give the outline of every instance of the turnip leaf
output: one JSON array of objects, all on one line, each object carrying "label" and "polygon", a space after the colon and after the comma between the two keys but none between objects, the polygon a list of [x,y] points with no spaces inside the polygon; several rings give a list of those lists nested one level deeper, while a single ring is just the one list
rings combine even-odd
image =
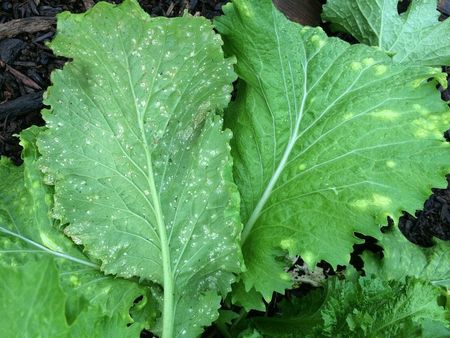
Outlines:
[{"label": "turnip leaf", "polygon": [[237,57],[237,72],[240,78],[237,97],[226,113],[228,126],[233,130],[232,152],[235,163],[235,178],[242,196],[241,215],[244,225],[242,237],[244,259],[247,269],[242,276],[247,290],[254,287],[269,301],[273,291],[283,292],[292,282],[283,269],[287,262],[276,257],[300,255],[312,268],[322,259],[335,266],[348,264],[353,244],[360,242],[354,232],[379,237],[379,225],[385,224],[387,215],[397,220],[403,210],[413,212],[421,206],[432,187],[443,186],[450,162],[449,146],[443,138],[450,116],[447,105],[440,99],[435,80],[442,81],[446,78],[438,69],[395,64],[385,53],[363,45],[351,45],[341,40],[329,37],[319,28],[303,27],[286,19],[269,0],[257,1],[236,0],[224,7],[225,15],[216,20],[216,25],[223,38],[226,53]]},{"label": "turnip leaf", "polygon": [[69,225],[64,230],[76,243],[83,244],[90,255],[101,261],[101,268],[105,273],[127,278],[135,276],[163,286],[163,308],[161,332],[163,337],[196,336],[217,317],[221,296],[228,292],[236,274],[241,271],[240,247],[239,196],[232,178],[232,165],[229,142],[232,133],[222,129],[222,119],[218,114],[228,103],[235,76],[231,59],[224,59],[220,38],[206,19],[187,16],[173,19],[151,18],[141,9],[136,1],[129,0],[118,6],[100,3],[86,14],[76,15],[66,13],[59,16],[57,37],[49,45],[57,53],[74,59],[64,69],[53,74],[53,85],[48,91],[45,103],[52,108],[43,114],[48,130],[40,136],[38,143],[42,155],[41,168],[46,173],[47,181],[55,186],[55,200],[54,217]]}]

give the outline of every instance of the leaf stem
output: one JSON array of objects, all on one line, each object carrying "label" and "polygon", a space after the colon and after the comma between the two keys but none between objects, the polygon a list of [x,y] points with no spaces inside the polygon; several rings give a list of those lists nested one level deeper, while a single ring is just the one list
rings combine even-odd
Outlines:
[{"label": "leaf stem", "polygon": [[0,232],[2,232],[6,234],[20,239],[35,247],[39,248],[39,249],[57,257],[63,258],[83,265],[99,270],[99,266],[95,264],[88,261],[84,260],[53,250],[50,249],[36,242],[21,235],[11,231],[3,227],[0,227]]},{"label": "leaf stem", "polygon": [[[300,108],[298,110],[295,123],[295,127],[290,137],[281,159],[266,188],[246,224],[241,235],[241,245],[243,245],[247,239],[256,222],[260,216],[266,204],[269,199],[276,184],[287,164],[290,155],[298,139],[300,127],[305,109],[308,94],[307,87],[307,72],[308,64],[307,62],[301,66],[303,66],[303,90]],[[272,7],[272,13],[274,26],[278,49],[278,55],[280,63],[283,81],[285,86],[287,92],[285,69],[285,66],[283,60],[281,48],[280,37],[275,17],[275,7]],[[289,97],[286,97],[290,112],[291,111]],[[291,65],[289,61],[288,62],[289,69],[291,70]]]},{"label": "leaf stem", "polygon": [[278,180],[287,163],[289,157],[292,150],[295,145],[295,139],[296,138],[292,137],[289,142],[285,150],[282,158],[276,170],[272,176],[262,196],[258,202],[249,219],[245,225],[243,231],[241,235],[241,244],[244,244],[254,225],[258,219],[270,196],[272,192],[274,187]]},{"label": "leaf stem", "polygon": [[245,225],[243,231],[241,235],[241,245],[243,245],[248,237],[256,222],[260,216],[267,202],[268,201],[277,182],[288,162],[289,157],[298,139],[299,132],[300,126],[305,108],[307,94],[306,90],[307,86],[306,82],[307,76],[306,70],[306,66],[304,66],[304,78],[305,78],[303,94],[301,105],[295,124],[295,128],[292,135],[290,137],[281,159],[276,170],[273,174],[263,194],[258,202],[249,219]]},{"label": "leaf stem", "polygon": [[[160,202],[154,178],[151,155],[147,145],[145,148],[145,153],[147,161],[148,173],[148,179],[147,179],[150,190],[156,220],[161,244],[161,251],[163,271],[163,289],[164,293],[163,297],[164,301],[163,306],[163,321],[162,338],[173,338],[174,334],[174,296],[174,278],[172,272],[170,251],[166,228]],[[146,143],[146,138],[142,121],[140,121],[140,127],[143,141]]]},{"label": "leaf stem", "polygon": [[[161,251],[163,270],[163,286],[164,294],[162,338],[173,338],[174,324],[174,300],[175,296],[174,291],[174,277],[172,273],[170,250],[167,234],[167,230],[165,224],[158,193],[156,187],[153,170],[152,160],[146,135],[144,125],[144,120],[150,97],[149,98],[142,113],[136,104],[136,95],[133,84],[128,58],[125,58],[130,87],[135,104],[135,110],[137,115],[143,146],[145,150],[145,156],[147,164],[147,172],[148,176],[147,181],[151,194],[153,210],[156,220],[161,246]],[[163,49],[161,49],[160,60],[159,58],[157,69],[159,69],[163,54]],[[153,82],[151,92],[153,92]]]},{"label": "leaf stem", "polygon": [[166,229],[154,179],[152,167],[150,163],[149,168],[149,184],[151,191],[152,198],[154,202],[155,213],[161,244],[161,251],[163,267],[163,273],[164,277],[163,284],[164,297],[163,314],[163,323],[162,338],[172,338],[174,329],[174,281],[172,273],[171,265],[170,250],[168,242]]}]

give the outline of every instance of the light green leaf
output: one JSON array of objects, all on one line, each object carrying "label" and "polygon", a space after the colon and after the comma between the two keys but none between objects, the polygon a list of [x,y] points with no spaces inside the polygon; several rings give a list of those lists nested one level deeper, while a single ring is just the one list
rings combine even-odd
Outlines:
[{"label": "light green leaf", "polygon": [[1,285],[0,290],[0,314],[0,330],[5,337],[17,338],[22,337],[26,338],[67,337],[69,327],[64,316],[65,300],[65,295],[58,281],[58,273],[53,259],[44,256],[43,259],[31,261],[14,267],[0,264]]},{"label": "light green leaf", "polygon": [[[133,282],[106,276],[99,272],[96,263],[91,261],[71,240],[63,235],[51,218],[50,211],[52,204],[52,189],[43,183],[43,176],[37,166],[38,151],[34,143],[39,129],[34,127],[21,133],[21,143],[24,148],[23,153],[24,165],[17,167],[5,158],[0,159],[0,248],[0,267],[2,279],[0,290],[2,305],[0,309],[0,332],[8,337],[104,337],[103,333],[110,331],[127,333],[126,337],[138,337],[144,325],[134,323],[129,314],[129,310],[137,297],[149,291]],[[151,317],[150,311],[146,316]]]},{"label": "light green leaf", "polygon": [[[134,324],[130,326],[124,325],[122,324],[127,321],[132,324],[133,320],[126,311],[118,311],[114,313],[109,317],[105,315],[100,307],[93,307],[87,312],[82,312],[78,317],[75,323],[71,326],[70,337],[77,338],[81,337],[98,338],[102,338],[106,337],[111,338],[118,338],[139,337],[143,327],[139,324]],[[127,294],[124,299],[124,300],[128,300]],[[127,304],[129,309],[130,304]],[[147,315],[151,315],[149,312]]]},{"label": "light green leaf", "polygon": [[219,36],[214,33],[211,24],[203,18],[187,17],[172,19],[150,18],[134,0],[128,0],[117,7],[101,2],[84,15],[61,14],[58,21],[58,33],[50,46],[58,54],[73,58],[73,62],[53,74],[53,86],[48,90],[45,102],[53,108],[44,114],[48,129],[38,143],[43,156],[41,164],[49,182],[55,184],[55,205],[54,216],[69,224],[64,230],[76,243],[83,244],[89,254],[102,261],[101,270],[127,278],[134,276],[160,284],[164,288],[163,337],[196,336],[217,317],[221,296],[229,291],[235,274],[241,271],[239,240],[239,196],[232,179],[232,162],[229,151],[230,131],[222,131],[222,119],[214,113],[227,105],[235,76],[230,59],[224,59]]},{"label": "light green leaf", "polygon": [[364,269],[367,274],[373,274],[388,280],[398,280],[403,279],[408,276],[413,276],[419,279],[431,282],[436,285],[441,285],[450,288],[450,243],[438,240],[434,247],[424,248],[416,245],[408,241],[401,233],[397,227],[392,227],[385,233],[380,236],[378,244],[383,248],[383,257],[381,258],[371,252],[363,252],[364,265]]},{"label": "light green leaf", "polygon": [[[139,337],[142,326],[134,324],[128,327],[133,321],[128,314],[128,310],[133,302],[137,288],[130,282],[122,281],[127,284],[121,288],[119,283],[114,283],[110,277],[103,277],[104,280],[108,280],[111,293],[108,294],[110,304],[115,304],[114,311],[110,316],[105,314],[100,302],[96,299],[89,304],[89,299],[82,298],[83,292],[69,287],[63,288],[60,283],[60,274],[71,274],[60,266],[56,267],[55,260],[50,256],[41,256],[39,260],[29,259],[23,265],[11,266],[0,264],[1,281],[0,294],[2,301],[0,307],[0,328],[3,335],[13,338],[82,337],[102,338],[107,337]],[[68,298],[76,295],[79,301],[84,302],[84,310],[78,314],[75,323],[69,327],[66,315],[71,302]],[[99,292],[100,298],[106,298],[100,293],[104,290],[99,285],[105,285],[106,281],[100,282],[101,276],[78,287],[92,288]],[[120,299],[117,293],[118,289],[122,293]],[[130,300],[130,294],[134,297]]]},{"label": "light green leaf", "polygon": [[62,286],[67,295],[68,301],[66,305],[66,315],[71,325],[70,333],[72,337],[93,337],[93,331],[99,338],[106,337],[139,337],[142,328],[153,329],[156,317],[159,313],[155,300],[147,298],[139,302],[138,306],[142,302],[152,302],[153,306],[142,307],[135,312],[133,317],[130,316],[130,310],[134,305],[135,300],[144,295],[149,294],[149,290],[135,282],[104,275],[97,271],[88,271],[79,267],[59,266]]},{"label": "light green leaf", "polygon": [[450,64],[450,21],[439,22],[439,13],[436,8],[437,0],[412,0],[407,11],[399,15],[397,10],[398,0],[328,0],[323,11],[323,19],[334,24],[336,28],[349,33],[361,42],[378,47],[393,55],[394,62],[399,63],[411,62],[417,65],[434,66],[446,65]]},{"label": "light green leaf", "polygon": [[354,232],[376,237],[380,235],[378,226],[385,223],[386,217],[399,218],[402,209],[413,212],[422,205],[431,188],[444,185],[444,174],[449,170],[450,158],[449,146],[441,135],[448,127],[450,116],[446,104],[440,100],[435,81],[427,81],[431,77],[446,78],[438,70],[394,64],[385,54],[363,45],[352,45],[335,38],[328,38],[320,28],[304,28],[287,20],[272,4],[271,0],[255,1],[236,0],[224,8],[225,15],[216,20],[216,25],[224,39],[226,52],[237,57],[237,71],[241,80],[236,100],[227,113],[228,123],[235,135],[232,142],[236,181],[242,196],[241,216],[245,225],[242,236],[243,250],[247,271],[242,275],[247,289],[253,287],[269,300],[273,291],[281,292],[292,284],[279,257],[300,255],[312,267],[323,258],[334,266],[347,264],[353,244],[358,242]]}]

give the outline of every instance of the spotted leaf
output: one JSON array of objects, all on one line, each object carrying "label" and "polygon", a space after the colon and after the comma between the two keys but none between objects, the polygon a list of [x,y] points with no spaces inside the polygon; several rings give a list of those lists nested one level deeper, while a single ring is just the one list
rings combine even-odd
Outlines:
[{"label": "spotted leaf", "polygon": [[153,305],[153,311],[147,311],[148,324],[135,321],[129,316],[130,309],[138,297],[144,297],[139,305],[144,304],[148,299],[149,290],[135,282],[103,275],[99,270],[96,262],[91,260],[68,238],[62,232],[49,213],[52,203],[52,189],[43,183],[42,175],[36,163],[39,155],[34,141],[39,129],[34,127],[21,133],[22,155],[25,164],[18,167],[5,158],[0,158],[0,252],[0,270],[1,274],[0,293],[0,331],[4,337],[91,337],[93,332],[110,337],[138,337],[143,327],[149,327],[157,314],[155,300],[148,303]]},{"label": "spotted leaf", "polygon": [[222,118],[216,114],[227,105],[235,76],[231,59],[224,59],[220,38],[206,19],[188,16],[174,19],[150,18],[134,0],[129,0],[118,6],[100,3],[83,15],[61,14],[58,19],[58,33],[50,47],[57,53],[74,59],[64,69],[53,74],[53,85],[48,91],[45,103],[52,108],[43,114],[49,130],[40,138],[39,147],[43,156],[41,165],[48,182],[55,185],[55,201],[54,216],[69,224],[64,231],[77,243],[83,244],[89,254],[102,261],[101,269],[106,273],[128,278],[134,276],[160,284],[163,289],[162,337],[194,336],[215,319],[222,295],[227,293],[236,273],[241,270],[239,240],[238,193],[232,179],[232,163],[229,144],[231,133],[222,129]]},{"label": "spotted leaf", "polygon": [[235,135],[232,144],[235,167],[235,178],[242,196],[241,216],[245,225],[242,237],[244,259],[247,269],[243,276],[247,291],[253,287],[269,300],[273,290],[281,292],[292,283],[284,269],[284,255],[299,255],[312,267],[322,259],[335,266],[348,263],[353,245],[358,242],[355,232],[379,237],[379,225],[385,223],[388,215],[396,220],[402,209],[413,212],[420,207],[433,186],[443,186],[450,161],[449,147],[442,135],[448,127],[450,116],[445,102],[441,101],[433,77],[442,80],[440,70],[394,64],[385,53],[363,45],[352,45],[335,38],[328,38],[320,28],[308,28],[289,21],[275,8],[270,0],[237,0],[224,7],[225,15],[217,19],[216,25],[224,40],[226,53],[237,56],[237,71],[240,78],[238,96],[227,113],[228,123]]}]

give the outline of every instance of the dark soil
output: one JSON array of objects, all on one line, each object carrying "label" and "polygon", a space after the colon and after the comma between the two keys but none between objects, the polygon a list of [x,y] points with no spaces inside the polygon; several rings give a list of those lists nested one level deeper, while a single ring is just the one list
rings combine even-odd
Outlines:
[{"label": "dark soil", "polygon": [[[442,240],[450,240],[450,190],[448,185],[446,189],[433,189],[433,193],[424,205],[424,210],[416,211],[415,216],[407,214],[400,218],[399,226],[403,234],[412,242],[425,247],[433,246],[433,236]],[[446,181],[450,181],[450,177],[448,176]]]}]

